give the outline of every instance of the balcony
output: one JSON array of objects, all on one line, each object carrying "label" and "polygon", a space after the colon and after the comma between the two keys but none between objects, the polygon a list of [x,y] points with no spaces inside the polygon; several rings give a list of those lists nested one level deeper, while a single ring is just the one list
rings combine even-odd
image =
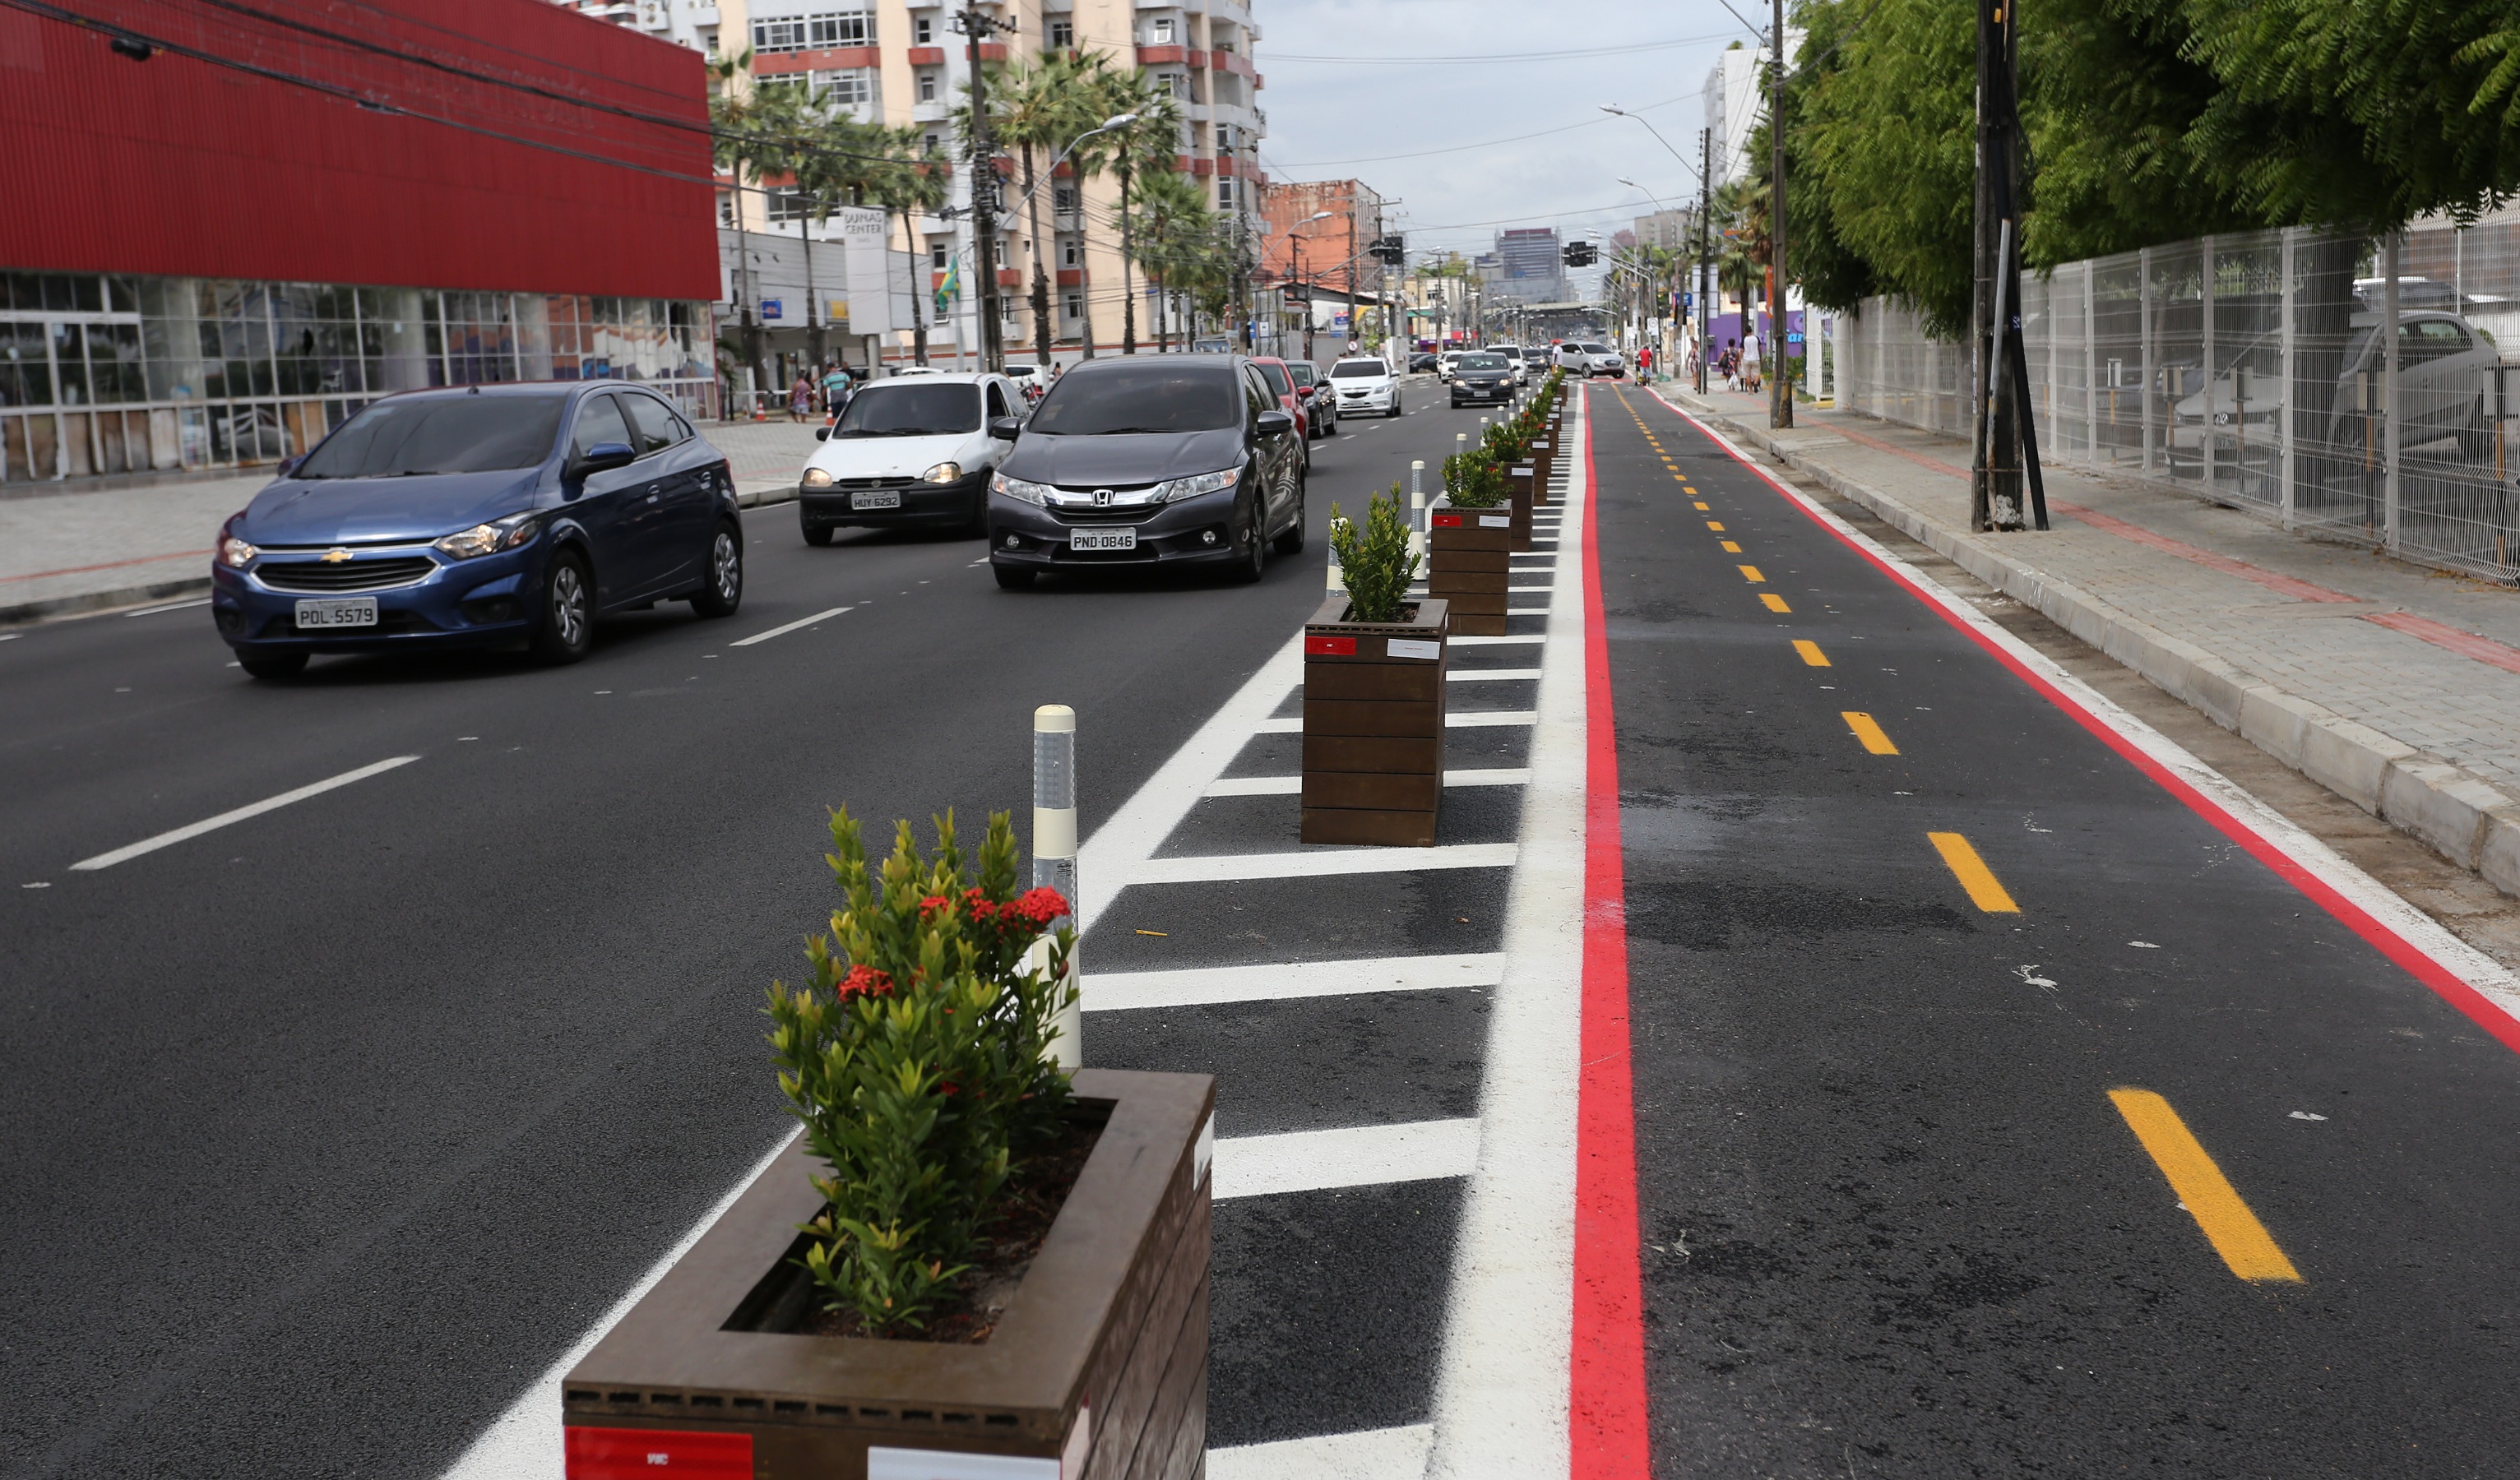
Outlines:
[{"label": "balcony", "polygon": [[941,46],[914,46],[906,50],[906,61],[911,67],[941,66],[945,61],[945,52]]},{"label": "balcony", "polygon": [[1139,66],[1144,67],[1172,64],[1185,64],[1193,53],[1182,44],[1153,46],[1141,45],[1136,48],[1136,59]]}]

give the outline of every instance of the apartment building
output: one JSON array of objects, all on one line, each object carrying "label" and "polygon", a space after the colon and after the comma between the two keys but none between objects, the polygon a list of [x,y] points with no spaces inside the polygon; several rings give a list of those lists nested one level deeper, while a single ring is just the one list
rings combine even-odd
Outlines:
[{"label": "apartment building", "polygon": [[[1736,43],[1719,56],[1703,86],[1705,125],[1712,133],[1713,184],[1716,188],[1754,172],[1749,154],[1752,136],[1767,116],[1770,52],[1764,44],[1754,48]],[[1785,29],[1787,59],[1799,56],[1806,31],[1789,24]]]},{"label": "apartment building", "polygon": [[[954,27],[964,0],[616,0],[556,1],[711,54],[752,53],[752,86],[800,86],[871,121],[919,126],[942,151],[959,153],[957,116],[968,114],[968,38]],[[1262,32],[1239,0],[990,0],[968,7],[998,23],[978,52],[985,65],[1066,51],[1093,53],[1140,71],[1182,103],[1181,168],[1207,183],[1218,211],[1248,221],[1256,208],[1256,148],[1267,129],[1254,52]],[[1046,180],[1039,241],[1015,183],[1002,192],[1006,212],[998,247],[1004,343],[1010,359],[1074,358],[1120,348],[1123,324],[1115,178]],[[943,209],[890,229],[892,249],[922,266],[928,292],[888,305],[876,340],[884,359],[899,362],[911,353],[913,311],[925,326],[931,363],[975,365],[979,344],[968,163],[958,161]],[[800,202],[784,192],[732,189],[720,190],[721,224],[753,232],[840,240],[843,222],[807,222]],[[1036,344],[1028,295],[1036,259],[1054,281],[1053,346]],[[1151,339],[1154,308],[1142,274],[1132,274],[1141,296],[1137,316],[1140,343]],[[851,322],[821,325],[852,343],[867,339]],[[774,338],[799,337],[817,326],[812,321],[781,325]],[[804,303],[808,314],[827,313],[834,303],[819,293]],[[936,293],[951,291],[940,320]],[[727,305],[740,321],[748,305]]]}]

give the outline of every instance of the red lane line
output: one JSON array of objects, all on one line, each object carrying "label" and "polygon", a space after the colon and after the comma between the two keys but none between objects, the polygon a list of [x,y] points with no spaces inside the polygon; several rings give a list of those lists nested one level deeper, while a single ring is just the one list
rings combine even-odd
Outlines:
[{"label": "red lane line", "polygon": [[2304,602],[2356,603],[2363,600],[2205,550],[2070,503],[2051,501],[2050,507],[2095,528],[2209,568],[2247,580]]},{"label": "red lane line", "polygon": [[1602,608],[1597,528],[1598,487],[1588,430],[1582,561],[1586,584],[1587,761],[1585,919],[1582,970],[1576,1197],[1573,1269],[1574,1317],[1570,1401],[1571,1474],[1584,1480],[1644,1480],[1649,1475],[1631,1051],[1627,938],[1615,721]]},{"label": "red lane line", "polygon": [[2441,647],[2461,655],[2520,674],[2520,650],[2494,640],[2460,630],[2431,619],[2405,612],[2362,613],[2362,619]]},{"label": "red lane line", "polygon": [[2312,900],[2317,905],[2512,1051],[2520,1054],[2520,1021],[2388,925],[2366,913],[2248,825],[2152,758],[2080,703],[1921,590],[1888,562],[1836,530],[1757,465],[1739,457],[1712,431],[1675,409],[1753,473],[1778,490],[1794,510],[1884,574],[2143,774]]},{"label": "red lane line", "polygon": [[76,573],[83,573],[131,565],[183,559],[207,559],[207,552],[196,550],[157,556],[9,576],[0,576],[0,582],[32,580]]}]

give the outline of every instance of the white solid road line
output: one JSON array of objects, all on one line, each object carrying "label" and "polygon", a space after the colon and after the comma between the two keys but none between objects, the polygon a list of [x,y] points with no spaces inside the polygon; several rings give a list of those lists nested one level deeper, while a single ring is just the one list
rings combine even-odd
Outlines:
[{"label": "white solid road line", "polygon": [[1125,884],[1194,883],[1477,868],[1510,868],[1516,860],[1517,843],[1439,845],[1430,847],[1365,847],[1332,851],[1167,857],[1145,860],[1118,881]]},{"label": "white solid road line", "polygon": [[1538,680],[1542,675],[1542,670],[1535,668],[1498,668],[1494,669],[1453,669],[1448,671],[1448,680],[1456,682],[1506,681],[1512,680]]},{"label": "white solid road line", "polygon": [[741,1193],[801,1134],[800,1130],[783,1138],[735,1183],[709,1211],[558,1359],[476,1439],[444,1474],[444,1480],[561,1480],[566,1470],[562,1406],[562,1384],[565,1375],[723,1215]]},{"label": "white solid road line", "polygon": [[1476,1162],[1480,1139],[1478,1119],[1457,1119],[1218,1139],[1215,1147],[1212,1198],[1223,1199],[1467,1176]]},{"label": "white solid road line", "polygon": [[1448,637],[1448,642],[1458,647],[1510,645],[1540,645],[1546,640],[1540,635],[1463,635]]},{"label": "white solid road line", "polygon": [[1209,1480],[1422,1480],[1432,1440],[1431,1424],[1328,1435],[1208,1451],[1204,1472]]},{"label": "white solid road line", "polygon": [[1083,1007],[1086,1011],[1108,1011],[1499,985],[1505,958],[1496,952],[1212,967],[1126,973],[1085,973]]},{"label": "white solid road line", "polygon": [[131,617],[147,616],[179,609],[185,609],[210,604],[211,598],[204,597],[196,599],[151,606],[123,612],[122,616]]},{"label": "white solid road line", "polygon": [[[1226,777],[1210,784],[1204,794],[1211,797],[1300,794],[1301,776]],[[1528,781],[1529,771],[1521,769],[1491,768],[1487,769],[1448,770],[1443,775],[1444,786],[1521,785]]]},{"label": "white solid road line", "polygon": [[97,871],[357,782],[419,760],[419,755],[404,755],[381,761],[86,859],[69,866],[74,871]]},{"label": "white solid road line", "polygon": [[761,643],[840,615],[853,608],[841,605],[728,644],[732,648],[740,648]]},{"label": "white solid road line", "polygon": [[[1486,1132],[1462,1206],[1447,1319],[1431,1408],[1435,1431],[1425,1480],[1484,1480],[1496,1476],[1569,1475],[1577,1099],[1580,1083],[1588,736],[1585,571],[1569,561],[1564,601],[1548,620],[1545,658],[1518,835],[1523,849],[1508,894],[1504,939],[1508,972],[1492,1003],[1478,1110]],[[1587,509],[1580,495],[1568,499],[1569,526],[1579,534]],[[1589,421],[1578,398],[1576,450],[1589,445]]]}]

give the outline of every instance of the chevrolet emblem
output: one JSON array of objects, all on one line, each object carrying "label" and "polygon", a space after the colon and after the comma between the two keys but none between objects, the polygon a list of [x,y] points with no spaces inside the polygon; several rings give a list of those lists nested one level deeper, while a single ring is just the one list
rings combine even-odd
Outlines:
[{"label": "chevrolet emblem", "polygon": [[326,563],[338,563],[347,561],[353,558],[351,552],[344,548],[338,547],[328,551],[319,559]]}]

